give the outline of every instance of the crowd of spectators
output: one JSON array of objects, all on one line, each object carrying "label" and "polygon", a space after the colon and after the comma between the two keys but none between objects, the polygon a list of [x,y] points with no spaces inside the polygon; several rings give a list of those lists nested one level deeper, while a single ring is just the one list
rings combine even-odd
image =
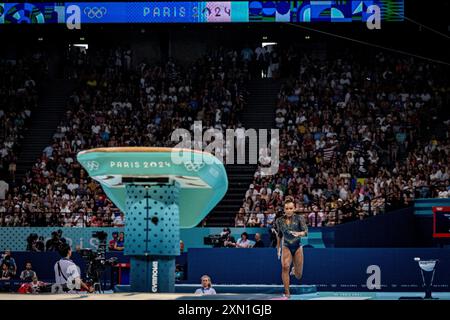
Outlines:
[{"label": "crowd of spectators", "polygon": [[[125,226],[125,217],[105,195],[99,185],[89,177],[76,160],[78,151],[98,147],[133,146],[174,146],[178,141],[171,141],[171,133],[178,127],[193,131],[194,120],[200,120],[204,130],[211,128],[222,129],[241,127],[240,116],[245,103],[247,79],[256,76],[278,77],[280,70],[280,61],[293,61],[292,77],[283,84],[279,96],[274,125],[280,130],[280,165],[277,175],[264,176],[258,168],[235,222],[236,226],[270,226],[281,211],[284,195],[295,196],[297,211],[305,215],[311,226],[333,225],[378,214],[387,210],[410,205],[416,197],[449,197],[449,122],[439,116],[448,99],[443,72],[436,65],[409,58],[399,58],[380,53],[362,57],[345,54],[322,61],[315,60],[306,54],[300,57],[293,49],[279,57],[277,50],[270,46],[235,50],[215,49],[183,67],[171,58],[165,63],[133,62],[133,52],[128,48],[112,48],[89,52],[73,47],[69,53],[66,73],[79,84],[69,98],[66,115],[55,132],[52,143],[46,147],[29,172],[20,180],[0,180],[0,226],[32,226],[79,227]],[[45,73],[45,57],[37,54],[25,61],[1,61],[0,69],[5,76],[1,76],[0,95],[7,106],[0,111],[3,144],[1,165],[14,175],[17,144],[33,109],[37,106],[37,85],[33,77],[38,72]]]},{"label": "crowd of spectators", "polygon": [[226,50],[222,48],[209,52],[189,65],[181,66],[171,58],[164,64],[152,64],[144,62],[132,64],[132,51],[127,48],[116,48],[89,53],[74,46],[70,54],[77,59],[72,60],[76,65],[68,71],[78,83],[77,89],[70,95],[66,114],[53,136],[53,143],[45,148],[31,169],[22,180],[9,185],[4,200],[0,202],[0,226],[33,226],[82,227],[123,226],[126,222],[124,216],[105,195],[97,182],[89,178],[76,159],[78,151],[99,147],[134,146],[174,146],[177,142],[171,141],[171,132],[177,128],[193,129],[194,120],[202,121],[203,130],[210,128],[223,129],[240,127],[239,118],[245,99],[245,85],[248,78],[248,62],[234,50]]},{"label": "crowd of spectators", "polygon": [[[15,180],[17,156],[20,151],[20,143],[24,136],[25,129],[29,128],[31,113],[38,108],[39,89],[47,73],[47,59],[45,55],[37,51],[31,54],[19,58],[9,59],[4,57],[0,57],[0,149],[0,174],[7,180]],[[4,199],[5,187],[0,184],[0,200]]]},{"label": "crowd of spectators", "polygon": [[280,163],[278,174],[264,176],[259,166],[235,221],[236,226],[271,226],[273,212],[281,214],[283,200],[286,195],[295,197],[297,212],[304,215],[310,226],[330,226],[379,214],[388,210],[409,206],[416,197],[450,197],[450,184],[449,180],[450,120],[444,117],[449,98],[445,71],[434,64],[411,58],[395,57],[380,53],[359,57],[349,54],[319,62],[304,55],[300,61],[298,75],[285,82],[281,89],[276,110],[275,125],[280,131]]}]

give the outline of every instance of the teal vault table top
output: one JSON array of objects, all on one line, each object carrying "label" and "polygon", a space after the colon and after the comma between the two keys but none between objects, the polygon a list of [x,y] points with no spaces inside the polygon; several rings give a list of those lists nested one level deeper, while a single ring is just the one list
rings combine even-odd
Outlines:
[{"label": "teal vault table top", "polygon": [[203,220],[206,216],[223,197],[228,189],[228,179],[223,163],[210,153],[197,150],[173,148],[133,147],[116,147],[114,148],[100,148],[83,151],[77,154],[77,159],[90,176],[100,183],[106,194],[116,206],[126,214],[125,206],[126,200],[126,192],[125,185],[130,184],[141,184],[149,186],[159,184],[173,184],[179,188],[180,228],[187,228],[194,227]]}]

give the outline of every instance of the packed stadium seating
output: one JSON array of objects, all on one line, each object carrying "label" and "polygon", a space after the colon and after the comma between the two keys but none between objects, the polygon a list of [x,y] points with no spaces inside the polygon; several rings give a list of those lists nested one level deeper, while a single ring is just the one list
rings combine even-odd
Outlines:
[{"label": "packed stadium seating", "polygon": [[18,154],[21,149],[21,140],[23,139],[25,130],[29,127],[31,113],[36,111],[38,104],[40,87],[46,77],[47,59],[43,53],[37,51],[18,58],[12,58],[5,56],[0,57],[0,99],[1,103],[0,116],[0,138],[1,148],[0,171],[7,180],[15,180],[16,165]]},{"label": "packed stadium seating", "polygon": [[[441,121],[436,115],[444,108],[444,77],[441,70],[428,63],[382,53],[373,53],[369,56],[345,53],[330,54],[326,61],[317,60],[307,54],[301,55],[290,49],[278,57],[270,52],[261,54],[261,48],[226,49],[217,47],[185,66],[171,59],[159,64],[133,60],[130,47],[120,46],[85,52],[74,46],[68,54],[64,73],[75,84],[68,100],[64,117],[56,129],[51,142],[22,179],[15,179],[15,163],[24,129],[30,121],[30,112],[38,107],[38,79],[44,79],[46,72],[45,57],[38,54],[14,63],[2,60],[1,94],[5,106],[2,111],[2,161],[5,199],[0,202],[0,226],[120,226],[124,223],[118,210],[107,198],[97,183],[88,177],[75,158],[78,151],[98,147],[131,146],[173,146],[177,143],[169,138],[175,128],[193,129],[193,121],[201,120],[203,128],[234,129],[242,125],[242,114],[246,106],[247,87],[257,82],[260,77],[284,77],[274,108],[273,127],[280,130],[280,169],[276,175],[264,177],[259,166],[243,199],[242,209],[236,219],[236,226],[267,226],[266,217],[280,213],[285,195],[295,196],[298,211],[305,215],[310,226],[331,226],[411,205],[415,198],[449,197],[448,155],[449,149],[448,131],[450,123]],[[286,69],[282,64],[288,61],[298,67]],[[227,213],[232,222],[236,211]]]},{"label": "packed stadium seating", "polygon": [[5,217],[0,221],[3,226],[118,226],[119,211],[105,196],[99,185],[87,176],[76,160],[76,154],[82,150],[99,147],[130,146],[172,146],[176,143],[170,139],[171,132],[177,128],[192,129],[193,121],[200,120],[205,129],[212,127],[221,129],[238,127],[240,111],[243,107],[243,99],[248,73],[245,60],[238,58],[237,51],[216,51],[202,57],[184,69],[171,60],[163,65],[152,65],[142,62],[132,69],[129,50],[119,48],[86,54],[74,47],[69,54],[77,67],[67,63],[66,75],[77,82],[77,87],[69,98],[65,116],[56,130],[52,143],[46,147],[24,179],[14,188],[10,188],[2,205]]},{"label": "packed stadium seating", "polygon": [[282,211],[282,197],[288,195],[295,197],[298,211],[302,213],[311,226],[332,226],[343,222],[361,219],[393,209],[411,205],[415,198],[438,197],[448,197],[449,186],[449,123],[437,116],[445,107],[445,77],[442,70],[430,63],[379,53],[363,57],[346,52],[325,61],[315,61],[307,56],[302,57],[298,74],[286,81],[280,90],[274,125],[280,130],[280,171],[274,176],[263,176],[259,167],[247,192],[243,204],[245,215],[237,214],[236,220],[242,227],[250,220],[253,224],[266,225],[264,214],[258,219],[251,214],[256,210],[264,212],[270,207],[275,207],[275,212]]}]

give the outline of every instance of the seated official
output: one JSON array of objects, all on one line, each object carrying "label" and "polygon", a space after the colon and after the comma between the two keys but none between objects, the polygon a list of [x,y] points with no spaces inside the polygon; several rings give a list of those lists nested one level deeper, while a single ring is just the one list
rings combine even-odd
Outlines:
[{"label": "seated official", "polygon": [[195,294],[208,295],[215,295],[216,293],[215,289],[213,288],[212,287],[211,278],[207,275],[205,275],[201,277],[201,285],[202,287],[196,290],[195,293]]},{"label": "seated official", "polygon": [[3,262],[0,267],[1,268],[0,279],[0,292],[8,292],[12,290],[11,282],[13,275],[10,269],[10,268],[6,262]]},{"label": "seated official", "polygon": [[24,281],[30,282],[36,275],[35,271],[32,270],[32,266],[31,262],[27,262],[26,265],[25,270],[22,271],[20,275],[20,279]]},{"label": "seated official", "polygon": [[7,249],[5,252],[0,260],[0,266],[5,263],[10,271],[11,277],[15,276],[17,271],[17,266],[15,260],[11,255],[11,250]]},{"label": "seated official", "polygon": [[12,276],[12,274],[7,263],[5,263],[5,262],[1,264],[1,273],[0,280],[11,280]]}]

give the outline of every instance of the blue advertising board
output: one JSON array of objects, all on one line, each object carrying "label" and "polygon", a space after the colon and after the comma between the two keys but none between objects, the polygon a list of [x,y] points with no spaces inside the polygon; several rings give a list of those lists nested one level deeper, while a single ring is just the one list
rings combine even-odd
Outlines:
[{"label": "blue advertising board", "polygon": [[363,1],[307,0],[305,1],[189,1],[177,2],[173,1],[151,2],[88,2],[10,3],[0,3],[0,24],[23,24],[66,23],[72,16],[78,16],[80,24],[119,23],[231,23],[280,22],[305,23],[318,22],[366,22],[373,12],[373,5],[379,8],[382,21],[404,21],[404,0],[367,0]]}]

